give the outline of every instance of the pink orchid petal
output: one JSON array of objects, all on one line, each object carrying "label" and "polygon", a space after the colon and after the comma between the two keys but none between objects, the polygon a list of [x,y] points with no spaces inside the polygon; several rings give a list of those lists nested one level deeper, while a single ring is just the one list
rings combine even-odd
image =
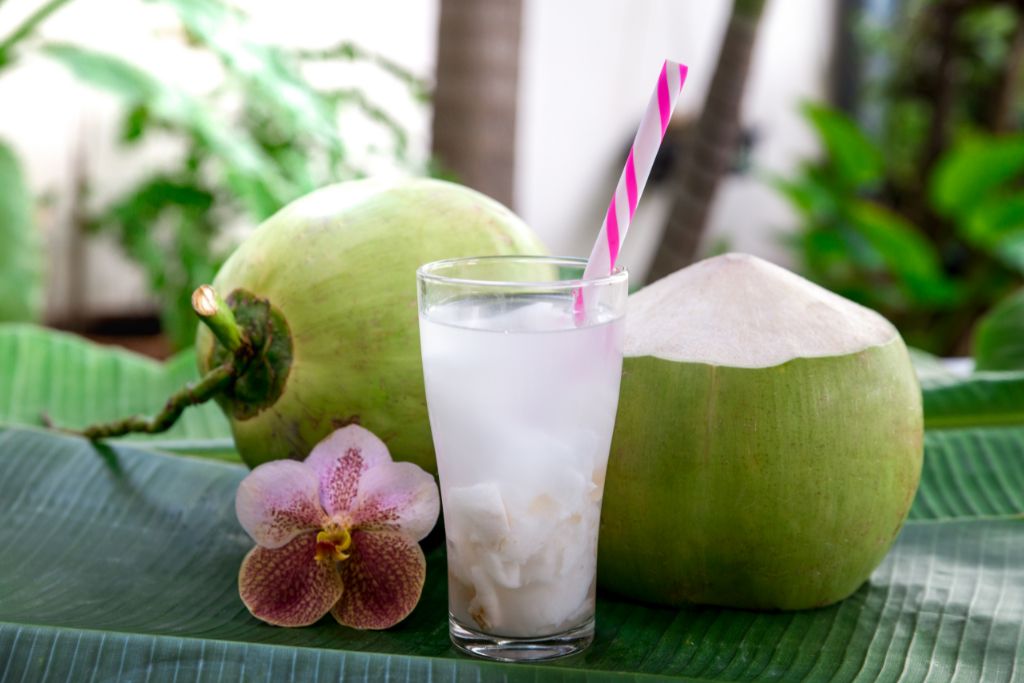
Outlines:
[{"label": "pink orchid petal", "polygon": [[385,529],[402,532],[417,542],[428,534],[436,523],[440,509],[440,500],[437,486],[431,475],[412,463],[400,462],[396,463],[383,463],[365,473],[361,482],[358,499],[353,506],[353,526],[366,530]]},{"label": "pink orchid petal", "polygon": [[348,512],[358,492],[361,479],[364,473],[380,464],[392,461],[386,445],[371,432],[357,425],[349,425],[334,432],[319,443],[304,462],[318,474],[320,485],[320,500],[325,510],[332,516]]},{"label": "pink orchid petal", "polygon": [[340,624],[359,629],[386,629],[398,623],[410,614],[420,599],[426,572],[425,558],[419,545],[401,533],[389,531],[357,531],[352,534],[353,544],[351,557],[339,565],[346,590],[331,612]]},{"label": "pink orchid petal", "polygon": [[343,583],[335,562],[319,562],[315,559],[316,545],[315,534],[311,533],[299,536],[281,548],[269,549],[258,546],[252,549],[244,558],[239,574],[239,593],[244,604],[254,616],[268,623],[280,626],[293,627],[310,625],[322,618],[343,595]]},{"label": "pink orchid petal", "polygon": [[302,532],[320,528],[328,521],[319,501],[319,481],[314,470],[302,463],[289,460],[279,460],[260,465],[247,475],[240,484],[236,496],[236,514],[242,526],[258,545],[271,549],[283,546]]}]

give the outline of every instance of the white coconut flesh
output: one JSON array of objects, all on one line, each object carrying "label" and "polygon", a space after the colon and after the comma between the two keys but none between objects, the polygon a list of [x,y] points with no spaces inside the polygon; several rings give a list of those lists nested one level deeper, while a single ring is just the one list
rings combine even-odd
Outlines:
[{"label": "white coconut flesh", "polygon": [[847,355],[890,343],[899,333],[882,315],[829,291],[785,269],[749,254],[729,253],[693,264],[644,288],[630,297],[625,348],[626,357],[651,356],[671,361],[744,368],[772,367],[796,359]]}]

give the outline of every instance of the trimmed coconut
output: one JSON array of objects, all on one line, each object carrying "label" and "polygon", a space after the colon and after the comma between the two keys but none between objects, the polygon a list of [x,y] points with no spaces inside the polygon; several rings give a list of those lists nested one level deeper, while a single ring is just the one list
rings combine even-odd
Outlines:
[{"label": "trimmed coconut", "polygon": [[920,392],[906,349],[896,330],[881,316],[765,261],[743,254],[727,254],[693,265],[643,289],[630,298],[622,387],[607,479],[601,527],[599,577],[602,586],[635,598],[669,604],[692,602],[761,609],[799,609],[825,605],[846,597],[866,579],[892,544],[909,510],[920,476],[923,429]]}]

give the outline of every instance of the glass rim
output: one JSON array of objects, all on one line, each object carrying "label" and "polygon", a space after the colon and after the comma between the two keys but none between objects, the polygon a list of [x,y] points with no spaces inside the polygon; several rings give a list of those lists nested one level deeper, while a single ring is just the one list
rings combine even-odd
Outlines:
[{"label": "glass rim", "polygon": [[587,288],[608,284],[616,284],[628,281],[628,270],[622,266],[617,266],[610,274],[590,279],[577,278],[562,280],[525,281],[511,280],[482,280],[471,278],[445,276],[432,271],[460,264],[498,262],[534,262],[558,265],[575,266],[585,270],[587,259],[577,257],[532,255],[493,255],[489,256],[459,257],[437,260],[419,266],[415,272],[419,280],[435,283],[466,286],[503,288],[524,287],[550,289],[570,289]]}]

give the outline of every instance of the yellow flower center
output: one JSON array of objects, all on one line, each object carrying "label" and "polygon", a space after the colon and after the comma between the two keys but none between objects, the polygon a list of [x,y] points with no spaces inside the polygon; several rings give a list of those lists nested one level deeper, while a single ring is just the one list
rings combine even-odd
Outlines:
[{"label": "yellow flower center", "polygon": [[352,541],[348,528],[332,525],[318,532],[316,539],[316,552],[315,557],[318,562],[329,561],[342,561],[348,558],[351,554],[344,552],[350,548]]}]

